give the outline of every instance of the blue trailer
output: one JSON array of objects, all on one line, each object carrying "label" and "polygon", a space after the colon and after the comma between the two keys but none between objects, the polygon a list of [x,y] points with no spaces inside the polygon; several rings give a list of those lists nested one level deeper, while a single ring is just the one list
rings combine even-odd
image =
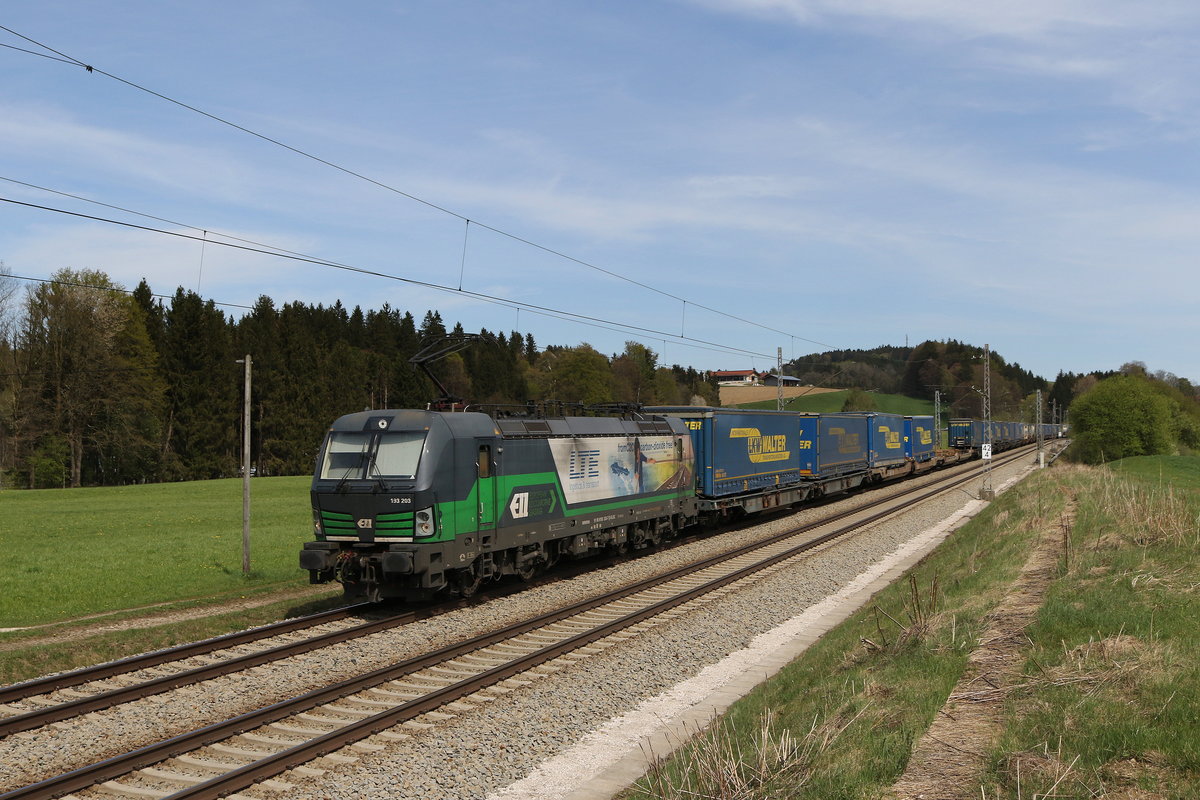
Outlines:
[{"label": "blue trailer", "polygon": [[874,412],[821,414],[707,407],[660,406],[643,409],[648,413],[680,418],[690,433],[695,454],[696,490],[701,510],[725,513],[736,511],[751,513],[841,492],[913,472],[920,461],[927,468],[934,465],[933,417],[906,418],[901,415]]},{"label": "blue trailer", "polygon": [[646,412],[679,417],[690,431],[695,451],[698,495],[707,498],[721,498],[789,487],[811,479],[818,473],[818,415],[805,413],[696,407],[651,407]]},{"label": "blue trailer", "polygon": [[963,418],[949,420],[948,432],[948,443],[950,447],[958,449],[970,449],[972,441],[972,420]]},{"label": "blue trailer", "polygon": [[904,445],[905,457],[919,463],[931,460],[935,455],[935,428],[933,416],[905,416],[904,421]]},{"label": "blue trailer", "polygon": [[950,420],[949,425],[950,446],[957,449],[978,450],[980,446],[985,440],[985,422],[976,420],[960,418]]},{"label": "blue trailer", "polygon": [[904,442],[904,417],[900,415],[876,412],[847,412],[821,415],[823,419],[841,420],[844,425],[849,419],[857,419],[865,422],[866,466],[870,468],[886,467],[905,462]]},{"label": "blue trailer", "polygon": [[870,464],[870,426],[867,416],[854,414],[820,414],[817,477],[826,478],[853,472],[865,472]]},{"label": "blue trailer", "polygon": [[904,442],[905,419],[902,415],[886,413],[871,413],[868,415],[870,422],[870,466],[875,467],[889,466],[906,462]]}]

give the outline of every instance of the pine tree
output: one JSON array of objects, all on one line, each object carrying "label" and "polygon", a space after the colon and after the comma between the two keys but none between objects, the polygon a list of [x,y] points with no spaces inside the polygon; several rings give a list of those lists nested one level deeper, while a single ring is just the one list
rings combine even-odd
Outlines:
[{"label": "pine tree", "polygon": [[204,300],[198,294],[179,288],[164,315],[162,362],[167,384],[167,416],[163,437],[164,468],[169,476],[178,479],[214,478],[235,475],[240,458],[240,441],[238,423],[240,418],[241,370],[231,345],[230,324],[212,300]]}]

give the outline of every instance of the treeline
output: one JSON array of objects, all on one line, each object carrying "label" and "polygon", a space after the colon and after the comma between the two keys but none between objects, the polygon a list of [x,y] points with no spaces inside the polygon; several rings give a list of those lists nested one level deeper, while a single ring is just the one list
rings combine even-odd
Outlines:
[{"label": "treeline", "polygon": [[[238,319],[182,287],[167,301],[155,296],[145,280],[129,293],[101,272],[64,270],[22,292],[0,267],[0,487],[48,487],[122,484],[236,476],[241,466],[244,355],[252,358],[251,461],[258,474],[308,474],[326,425],[341,414],[369,408],[424,408],[437,391],[409,361],[424,345],[465,333],[460,323],[448,331],[439,313],[428,310],[419,325],[411,313],[386,306],[376,310],[290,303],[278,307],[265,295]],[[606,355],[587,345],[538,347],[531,334],[481,331],[469,346],[430,365],[449,393],[475,404],[523,405],[535,400],[571,403],[720,404],[716,384],[692,368],[659,365],[656,352],[630,341],[622,352]],[[1200,408],[1191,382],[1134,361],[1113,372],[1062,373],[1051,383],[991,353],[992,418],[1035,421],[1037,389],[1043,390],[1043,420],[1065,419],[1077,427],[1080,458],[1096,461],[1138,454],[1200,451]],[[940,390],[946,417],[982,416],[983,349],[950,339],[916,346],[837,351],[801,357],[784,368],[807,384],[859,389],[859,404],[869,410],[872,390],[929,399]]]},{"label": "treeline", "polygon": [[798,378],[802,384],[835,388],[849,388],[893,394],[899,393],[905,365],[911,352],[910,348],[884,345],[870,350],[834,350],[802,356],[784,364],[784,373]]},{"label": "treeline", "polygon": [[[1192,381],[1163,370],[1151,373],[1143,362],[1129,362],[1117,370],[1084,373],[1060,372],[1051,383],[994,352],[990,353],[992,418],[1031,422],[1038,421],[1037,392],[1042,390],[1042,422],[1068,422],[1076,442],[1071,451],[1077,459],[1094,463],[1133,455],[1200,452],[1200,393]],[[842,350],[804,356],[785,366],[785,372],[798,376],[803,383],[851,389],[843,410],[873,411],[875,390],[931,400],[940,391],[944,417],[983,417],[984,348],[952,340],[926,341],[912,348],[885,346],[869,350]]]},{"label": "treeline", "polygon": [[[932,399],[935,391],[940,391],[952,416],[982,418],[985,362],[985,349],[951,339],[944,341],[927,341],[913,349],[906,363],[900,391],[909,396]],[[1046,380],[1021,367],[1018,363],[1008,363],[999,353],[992,351],[988,358],[991,374],[991,415],[993,419],[1034,421],[1036,413],[1036,391],[1040,389],[1049,394],[1052,388]]]},{"label": "treeline", "polygon": [[[256,474],[305,474],[312,470],[316,449],[329,422],[343,414],[368,408],[425,408],[437,391],[408,360],[426,344],[463,331],[461,324],[448,331],[437,311],[428,311],[419,325],[411,314],[385,305],[377,310],[291,303],[278,307],[265,295],[247,313],[236,319],[195,293],[181,288],[167,301],[157,298],[144,280],[130,293],[96,270],[64,270],[21,293],[0,277],[0,486],[30,488],[124,484],[237,476],[241,461],[244,357],[252,359],[251,460]],[[450,393],[474,403],[524,404],[537,399],[589,403],[717,403],[716,387],[692,368],[660,366],[655,352],[631,341],[623,353],[606,356],[586,345],[538,348],[532,336],[481,330],[475,343],[430,365]]]},{"label": "treeline", "polygon": [[[982,390],[984,386],[984,349],[951,339],[946,341],[926,341],[914,347],[882,346],[867,350],[837,350],[803,356],[785,365],[785,373],[796,376],[804,384],[904,395],[933,401],[935,391],[940,391],[944,409],[949,416],[982,417]],[[1040,389],[1049,392],[1052,388],[1048,382],[1015,363],[1011,364],[994,351],[990,354],[992,418],[1018,419],[1024,414],[1029,395]],[[1064,410],[1072,395],[1068,392],[1060,407]]]}]

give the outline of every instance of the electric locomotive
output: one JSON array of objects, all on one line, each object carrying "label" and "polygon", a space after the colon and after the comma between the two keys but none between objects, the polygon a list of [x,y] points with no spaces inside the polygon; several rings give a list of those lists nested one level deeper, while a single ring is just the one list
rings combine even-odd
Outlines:
[{"label": "electric locomotive", "polygon": [[422,599],[444,591],[470,596],[482,582],[511,574],[527,579],[562,558],[581,557],[602,550],[647,547],[697,521],[693,443],[685,424],[676,418],[632,413],[623,416],[496,418],[483,413],[385,409],[348,414],[332,424],[321,448],[311,490],[315,540],[305,543],[299,558],[312,583],[341,582],[348,597]]}]

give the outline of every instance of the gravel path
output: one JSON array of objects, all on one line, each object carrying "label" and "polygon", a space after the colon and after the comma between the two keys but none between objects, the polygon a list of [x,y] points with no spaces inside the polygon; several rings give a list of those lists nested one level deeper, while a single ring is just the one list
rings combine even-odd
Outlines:
[{"label": "gravel path", "polygon": [[[965,495],[954,492],[914,513],[907,513],[851,540],[826,547],[810,559],[645,634],[489,703],[484,709],[459,718],[311,780],[293,774],[287,780],[298,785],[288,798],[481,798],[525,776],[543,760],[572,746],[587,732],[749,644],[752,639],[855,578],[863,566],[962,506]],[[617,584],[627,584],[824,515],[824,509],[807,509],[746,530],[716,536],[672,550],[408,626],[91,715],[70,724],[10,736],[0,742],[0,792],[283,699],[530,616],[557,606],[595,596]],[[856,495],[841,502],[861,506],[867,498]],[[906,488],[931,480],[925,477],[898,485]],[[1004,469],[996,470],[995,483],[1003,480]]]}]

